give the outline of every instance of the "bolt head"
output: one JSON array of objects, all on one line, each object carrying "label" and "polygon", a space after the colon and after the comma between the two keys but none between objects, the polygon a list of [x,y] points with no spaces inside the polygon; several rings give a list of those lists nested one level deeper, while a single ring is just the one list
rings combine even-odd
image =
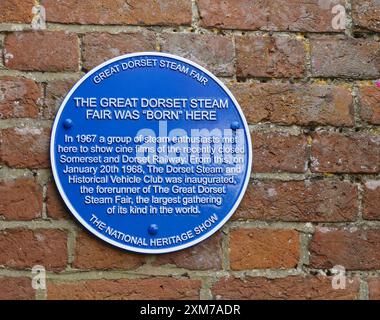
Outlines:
[{"label": "bolt head", "polygon": [[231,128],[232,130],[236,130],[239,129],[240,125],[238,121],[233,121],[231,124]]},{"label": "bolt head", "polygon": [[65,121],[64,119],[63,125],[65,129],[70,129],[73,125],[73,121],[70,119],[66,119]]},{"label": "bolt head", "polygon": [[148,228],[148,233],[151,235],[156,235],[158,232],[158,225],[154,224],[151,224]]}]

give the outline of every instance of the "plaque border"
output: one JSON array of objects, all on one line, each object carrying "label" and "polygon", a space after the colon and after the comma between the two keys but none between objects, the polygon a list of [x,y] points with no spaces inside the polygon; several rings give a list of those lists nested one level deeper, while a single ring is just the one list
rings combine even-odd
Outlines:
[{"label": "plaque border", "polygon": [[[91,233],[97,237],[110,244],[119,248],[133,252],[149,254],[160,254],[178,251],[195,245],[203,241],[211,236],[224,226],[231,217],[238,207],[246,191],[250,179],[252,167],[252,145],[249,127],[245,117],[239,104],[229,89],[216,76],[206,69],[195,62],[190,60],[173,54],[158,52],[137,52],[123,55],[108,60],[99,65],[88,72],[79,80],[75,84],[66,96],[59,108],[54,121],[50,138],[50,158],[54,180],[58,190],[65,204],[72,214],[80,223],[84,227]],[[234,205],[228,214],[217,224],[209,231],[194,240],[184,244],[168,248],[158,249],[148,249],[140,248],[120,243],[109,238],[99,232],[85,220],[81,216],[74,208],[71,204],[63,189],[56,169],[55,148],[55,139],[58,123],[65,106],[72,95],[81,84],[100,69],[110,64],[120,60],[140,56],[157,56],[175,59],[188,64],[200,70],[206,74],[220,86],[234,103],[241,118],[247,134],[248,154],[248,168],[244,183],[241,189],[240,194]]]}]

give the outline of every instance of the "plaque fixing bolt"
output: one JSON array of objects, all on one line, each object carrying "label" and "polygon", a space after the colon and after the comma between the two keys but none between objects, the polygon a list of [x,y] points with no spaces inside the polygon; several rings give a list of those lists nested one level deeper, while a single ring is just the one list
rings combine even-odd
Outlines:
[{"label": "plaque fixing bolt", "polygon": [[158,232],[158,226],[155,224],[151,224],[148,229],[148,233],[151,235],[156,235]]},{"label": "plaque fixing bolt", "polygon": [[66,119],[65,121],[64,119],[63,125],[65,129],[70,129],[73,125],[73,121],[70,119]]},{"label": "plaque fixing bolt", "polygon": [[239,129],[240,125],[238,121],[233,121],[231,124],[231,128],[232,130],[236,130]]}]

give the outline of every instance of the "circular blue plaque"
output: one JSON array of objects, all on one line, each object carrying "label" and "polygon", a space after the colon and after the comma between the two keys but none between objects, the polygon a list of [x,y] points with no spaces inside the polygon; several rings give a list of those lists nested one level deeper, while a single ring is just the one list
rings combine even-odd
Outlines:
[{"label": "circular blue plaque", "polygon": [[117,57],[102,64],[85,75],[71,90],[60,107],[52,129],[51,156],[53,175],[59,191],[65,203],[74,216],[93,234],[114,246],[141,253],[162,253],[175,251],[194,245],[207,238],[221,228],[234,212],[242,199],[249,180],[252,158],[251,142],[248,125],[236,100],[224,84],[204,68],[189,60],[168,54],[152,52],[144,52]]}]

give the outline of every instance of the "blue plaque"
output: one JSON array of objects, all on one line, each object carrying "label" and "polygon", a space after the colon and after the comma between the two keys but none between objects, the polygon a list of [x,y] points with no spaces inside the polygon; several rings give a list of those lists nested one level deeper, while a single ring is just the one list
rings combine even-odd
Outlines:
[{"label": "blue plaque", "polygon": [[71,90],[60,107],[52,130],[51,153],[52,170],[59,191],[66,205],[79,222],[95,235],[114,246],[141,253],[162,253],[175,251],[192,246],[209,237],[224,225],[234,212],[241,201],[249,181],[252,157],[251,143],[248,125],[236,100],[224,84],[204,68],[189,60],[168,54],[152,52],[144,52],[117,57],[102,64],[85,75]]}]

